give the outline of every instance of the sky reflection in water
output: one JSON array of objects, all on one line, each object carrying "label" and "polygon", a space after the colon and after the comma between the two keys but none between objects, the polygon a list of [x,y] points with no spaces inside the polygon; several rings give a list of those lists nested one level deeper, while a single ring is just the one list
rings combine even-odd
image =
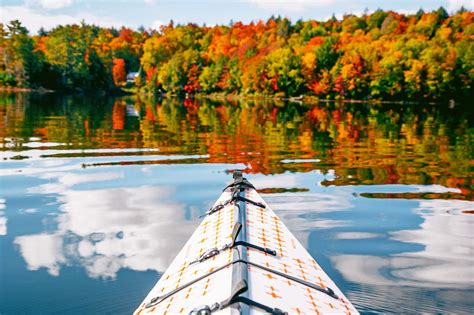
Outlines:
[{"label": "sky reflection in water", "polygon": [[[390,107],[320,105],[312,106],[266,104],[249,107],[245,104],[181,103],[174,101],[150,103],[127,99],[84,106],[84,99],[5,97],[0,109],[3,148],[0,166],[0,239],[2,258],[0,264],[0,313],[70,312],[113,312],[126,313],[132,311],[167,267],[200,222],[198,216],[208,209],[230,178],[227,170],[244,169],[255,186],[269,192],[263,196],[289,228],[361,311],[473,312],[474,246],[472,240],[474,225],[470,164],[472,159],[472,123],[459,114],[454,121],[438,109],[416,110],[404,108],[399,115]],[[434,135],[433,127],[444,128],[441,135]],[[251,114],[256,112],[263,116],[263,124]]]}]

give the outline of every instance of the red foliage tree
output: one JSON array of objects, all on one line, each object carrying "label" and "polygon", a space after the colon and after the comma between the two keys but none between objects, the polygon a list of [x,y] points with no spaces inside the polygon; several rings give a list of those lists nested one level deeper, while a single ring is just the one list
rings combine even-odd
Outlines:
[{"label": "red foliage tree", "polygon": [[117,86],[125,82],[126,78],[125,62],[124,59],[120,58],[114,58],[113,61],[113,66],[112,73],[114,82]]},{"label": "red foliage tree", "polygon": [[190,68],[187,75],[188,77],[188,82],[184,87],[184,91],[188,93],[193,93],[199,91],[200,87],[199,82],[199,66],[195,64],[190,67]]}]

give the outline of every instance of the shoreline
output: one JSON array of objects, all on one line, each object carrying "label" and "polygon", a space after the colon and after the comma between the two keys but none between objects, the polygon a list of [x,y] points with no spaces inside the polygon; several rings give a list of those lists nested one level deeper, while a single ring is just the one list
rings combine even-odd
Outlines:
[{"label": "shoreline", "polygon": [[[325,103],[351,103],[355,104],[359,103],[380,104],[417,104],[424,103],[432,105],[437,104],[441,102],[429,101],[419,101],[409,100],[399,101],[395,100],[391,101],[387,101],[376,99],[365,100],[355,99],[329,99],[319,98],[315,96],[307,95],[303,95],[299,97],[264,96],[252,95],[226,94],[202,94],[198,93],[193,97],[198,98],[202,98],[217,101],[240,101],[244,100],[265,101],[276,101],[294,103],[304,103],[308,104]],[[460,101],[455,103],[461,103]]]},{"label": "shoreline", "polygon": [[87,91],[83,91],[75,90],[77,91],[67,90],[57,90],[47,89],[42,87],[38,88],[14,87],[0,87],[0,92],[19,93],[44,94],[55,94],[69,96],[95,96],[100,95],[112,97],[117,97],[131,95],[135,95],[140,94],[126,90],[120,89],[107,91],[103,90],[98,90],[94,92]]},{"label": "shoreline", "polygon": [[[156,95],[150,92],[139,91],[127,89],[117,91],[102,91],[95,93],[91,93],[90,95],[101,95],[111,97],[133,96],[142,97],[159,97],[168,98],[173,97],[195,99],[206,99],[214,101],[243,101],[247,100],[297,103],[313,104],[320,103],[343,103],[360,104],[364,103],[373,104],[420,104],[422,103],[432,105],[443,103],[463,104],[463,101],[449,100],[440,101],[426,100],[389,100],[371,99],[367,100],[355,99],[330,99],[320,98],[316,96],[308,95],[301,95],[297,97],[286,97],[279,95],[269,96],[271,95],[247,95],[237,94],[215,93],[206,94],[202,93],[197,93],[186,96],[172,93]],[[88,93],[72,93],[69,91],[59,91],[42,88],[0,87],[0,92],[19,93],[46,94],[56,93],[68,96],[83,95],[89,95]]]},{"label": "shoreline", "polygon": [[0,92],[6,92],[25,93],[37,93],[42,94],[53,93],[57,93],[55,92],[57,91],[43,88],[30,88],[10,87],[0,87]]}]

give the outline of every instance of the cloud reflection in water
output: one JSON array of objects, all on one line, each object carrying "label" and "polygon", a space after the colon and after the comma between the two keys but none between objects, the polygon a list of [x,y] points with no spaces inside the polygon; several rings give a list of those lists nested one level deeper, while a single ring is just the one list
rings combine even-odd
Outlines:
[{"label": "cloud reflection in water", "polygon": [[33,235],[21,236],[15,238],[15,244],[19,246],[21,253],[27,264],[28,270],[37,270],[41,268],[46,268],[49,274],[55,276],[59,276],[60,265],[66,263],[66,258],[64,257],[62,235],[41,233]]},{"label": "cloud reflection in water", "polygon": [[[117,188],[86,190],[75,190],[70,187],[80,183],[117,179],[122,176],[116,173],[90,174],[57,173],[57,183],[44,184],[34,189],[35,193],[57,194],[61,212],[57,216],[57,230],[52,234],[36,234],[17,237],[15,241],[30,270],[46,268],[51,275],[58,276],[61,265],[79,264],[85,267],[89,276],[95,278],[114,278],[121,268],[129,268],[137,271],[152,270],[162,272],[170,263],[199,222],[184,220],[184,205],[171,200],[174,189],[167,187],[142,186],[131,188]],[[49,178],[55,177],[50,174]]]},{"label": "cloud reflection in water", "polygon": [[[373,309],[383,309],[387,303],[382,297],[387,296],[387,290],[398,296],[401,307],[411,305],[409,311],[415,311],[413,300],[418,295],[426,299],[419,290],[433,290],[433,294],[444,294],[443,299],[453,302],[461,301],[464,306],[472,297],[463,296],[461,290],[472,289],[474,278],[474,253],[472,235],[474,228],[474,221],[470,215],[461,214],[463,210],[472,208],[473,202],[454,200],[421,200],[413,211],[424,220],[418,229],[396,231],[389,234],[390,239],[407,243],[414,243],[423,245],[424,249],[420,251],[393,254],[386,257],[367,255],[338,255],[331,258],[336,268],[346,280],[356,284],[360,288],[351,290],[351,300]],[[441,311],[435,305],[431,305],[432,300],[418,301],[420,309],[426,310],[430,307],[433,312]],[[399,291],[400,287],[404,286],[405,290]]]}]

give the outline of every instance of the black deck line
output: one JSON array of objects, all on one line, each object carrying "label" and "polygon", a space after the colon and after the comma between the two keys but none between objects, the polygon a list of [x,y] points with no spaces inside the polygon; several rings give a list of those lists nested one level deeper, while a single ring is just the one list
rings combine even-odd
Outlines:
[{"label": "black deck line", "polygon": [[234,264],[235,262],[233,261],[231,262],[226,264],[218,268],[191,281],[165,294],[151,299],[151,301],[144,307],[147,308],[152,307],[157,305],[166,299],[170,297],[180,291],[206,278],[213,274],[218,272]]}]

